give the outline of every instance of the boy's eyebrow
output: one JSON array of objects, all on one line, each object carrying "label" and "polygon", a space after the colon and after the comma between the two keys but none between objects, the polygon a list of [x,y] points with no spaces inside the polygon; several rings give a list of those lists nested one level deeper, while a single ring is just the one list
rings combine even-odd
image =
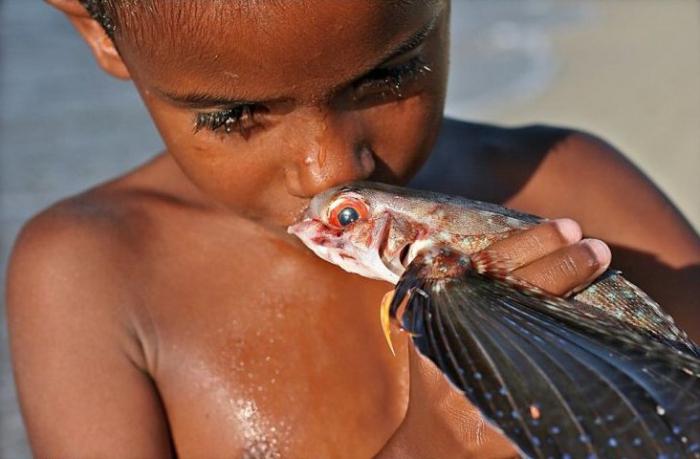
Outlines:
[{"label": "boy's eyebrow", "polygon": [[415,33],[407,39],[402,42],[380,60],[378,64],[371,66],[370,69],[376,68],[408,52],[413,50],[421,45],[425,39],[434,28],[437,21],[437,16],[433,16],[429,22],[423,26]]},{"label": "boy's eyebrow", "polygon": [[[172,94],[156,88],[156,92],[178,106],[190,108],[233,107],[247,105],[263,104],[273,102],[273,100],[259,100],[255,101],[247,100],[238,100],[227,97],[197,92],[186,94]],[[433,16],[429,22],[407,39],[403,41],[393,49],[382,57],[379,61],[361,72],[358,76],[352,78],[348,81],[356,81],[371,72],[372,70],[380,67],[386,63],[420,46],[427,36],[433,29],[437,20],[437,16]],[[340,85],[338,87],[346,86],[347,82]]]},{"label": "boy's eyebrow", "polygon": [[200,108],[223,107],[232,108],[238,106],[261,104],[272,101],[251,101],[230,99],[229,97],[212,95],[199,92],[181,95],[177,94],[171,94],[161,90],[155,90],[161,95],[178,106],[195,109]]}]

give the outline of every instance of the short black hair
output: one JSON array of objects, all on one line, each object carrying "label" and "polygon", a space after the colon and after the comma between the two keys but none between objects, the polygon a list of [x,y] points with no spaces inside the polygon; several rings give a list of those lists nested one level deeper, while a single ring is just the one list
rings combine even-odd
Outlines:
[{"label": "short black hair", "polygon": [[99,22],[110,37],[113,37],[116,30],[116,25],[114,21],[114,15],[116,6],[115,3],[119,0],[79,0],[93,18]]}]

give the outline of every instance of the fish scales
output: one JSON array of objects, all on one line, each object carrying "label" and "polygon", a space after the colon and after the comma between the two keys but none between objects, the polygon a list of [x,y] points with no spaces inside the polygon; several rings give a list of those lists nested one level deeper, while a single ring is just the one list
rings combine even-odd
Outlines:
[{"label": "fish scales", "polygon": [[326,191],[313,199],[303,220],[288,229],[320,257],[351,272],[397,284],[381,303],[381,323],[390,345],[389,323],[392,318],[406,330],[419,353],[433,362],[451,384],[477,407],[484,418],[499,428],[527,458],[580,457],[700,458],[700,361],[697,348],[650,297],[616,271],[609,270],[571,299],[558,298],[510,275],[507,260],[497,259],[486,249],[490,244],[544,220],[495,205],[461,198],[370,183],[358,183]]},{"label": "fish scales", "polygon": [[[419,237],[409,230],[418,226],[428,229],[417,242],[447,245],[468,254],[482,250],[495,241],[506,237],[514,231],[526,229],[546,219],[493,204],[424,190],[414,190],[372,182],[357,182],[329,190],[317,196],[311,204],[310,212],[315,213],[343,195],[356,196],[366,202],[373,216],[387,213],[392,216],[393,224],[389,227],[396,232],[404,232],[406,239]],[[610,269],[585,289],[574,296],[575,300],[594,306],[634,326],[647,331],[660,339],[684,350],[699,354],[698,348],[653,299],[615,270]]]}]

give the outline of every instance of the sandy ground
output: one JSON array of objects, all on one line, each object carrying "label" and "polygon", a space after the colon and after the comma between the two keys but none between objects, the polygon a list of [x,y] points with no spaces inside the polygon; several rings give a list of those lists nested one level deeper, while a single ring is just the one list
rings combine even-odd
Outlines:
[{"label": "sandy ground", "polygon": [[[657,182],[700,229],[700,199],[697,194],[700,159],[700,3],[693,0],[581,1],[545,0],[454,0],[453,61],[448,113],[465,118],[511,124],[542,122],[580,127],[600,135],[620,148]],[[23,221],[56,199],[79,191],[137,164],[159,149],[160,142],[131,87],[102,76],[66,21],[40,1],[0,0],[0,245],[0,267],[3,273],[12,241]],[[29,458],[10,376],[4,320],[0,320],[0,458]]]}]

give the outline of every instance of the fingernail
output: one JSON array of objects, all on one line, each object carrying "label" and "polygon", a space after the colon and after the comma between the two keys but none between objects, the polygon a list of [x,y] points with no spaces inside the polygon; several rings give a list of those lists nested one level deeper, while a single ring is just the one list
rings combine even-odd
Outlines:
[{"label": "fingernail", "polygon": [[582,236],[582,232],[580,227],[578,223],[572,219],[566,218],[552,220],[552,222],[566,242],[570,243],[574,243],[580,240]]},{"label": "fingernail", "polygon": [[607,267],[611,260],[611,252],[608,246],[603,241],[596,239],[585,239],[581,241],[581,244],[585,244],[592,252],[597,262],[603,267]]}]

